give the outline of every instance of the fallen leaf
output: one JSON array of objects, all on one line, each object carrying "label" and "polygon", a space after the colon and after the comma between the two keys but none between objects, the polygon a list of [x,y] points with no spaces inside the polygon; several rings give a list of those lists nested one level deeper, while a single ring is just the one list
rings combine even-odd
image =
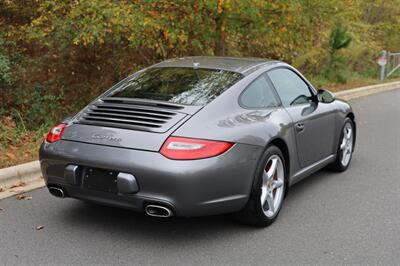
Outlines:
[{"label": "fallen leaf", "polygon": [[4,211],[4,209],[0,207],[0,211]]},{"label": "fallen leaf", "polygon": [[36,228],[36,230],[41,230],[45,227],[42,225],[38,225]]},{"label": "fallen leaf", "polygon": [[0,186],[0,192],[4,192],[6,190],[4,188]]},{"label": "fallen leaf", "polygon": [[9,187],[10,189],[18,187],[21,187],[26,185],[26,183],[22,181],[19,181]]},{"label": "fallen leaf", "polygon": [[16,199],[21,200],[30,200],[33,198],[30,196],[28,196],[24,194],[20,194],[16,196]]},{"label": "fallen leaf", "polygon": [[23,194],[19,194],[21,195],[17,195],[15,198],[19,200],[26,198],[25,197],[25,195]]}]

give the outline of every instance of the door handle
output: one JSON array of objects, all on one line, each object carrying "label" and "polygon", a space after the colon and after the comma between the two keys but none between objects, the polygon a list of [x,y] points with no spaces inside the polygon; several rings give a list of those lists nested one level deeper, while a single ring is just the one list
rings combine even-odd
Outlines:
[{"label": "door handle", "polygon": [[304,127],[304,123],[296,123],[295,127],[297,132],[299,132],[303,131],[305,126]]}]

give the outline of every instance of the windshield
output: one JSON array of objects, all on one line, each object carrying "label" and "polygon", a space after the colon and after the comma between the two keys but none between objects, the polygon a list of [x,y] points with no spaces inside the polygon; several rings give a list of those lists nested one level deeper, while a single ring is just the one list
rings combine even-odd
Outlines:
[{"label": "windshield", "polygon": [[117,89],[107,96],[112,97],[134,98],[166,101],[174,103],[190,105],[205,105],[214,99],[227,89],[241,79],[243,75],[239,73],[222,70],[202,69],[175,67],[169,68],[150,68],[139,74],[139,75],[123,84]]}]

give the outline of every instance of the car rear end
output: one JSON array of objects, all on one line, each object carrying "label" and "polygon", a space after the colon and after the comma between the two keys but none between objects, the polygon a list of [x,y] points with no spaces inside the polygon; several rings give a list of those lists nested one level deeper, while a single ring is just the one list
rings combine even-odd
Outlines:
[{"label": "car rear end", "polygon": [[[40,149],[40,161],[44,178],[51,193],[56,196],[76,198],[141,211],[146,211],[149,215],[167,217],[172,215],[193,216],[227,213],[239,210],[246,204],[256,163],[261,150],[256,146],[230,142],[222,139],[215,140],[173,136],[185,122],[202,110],[203,106],[223,92],[223,89],[213,94],[205,90],[204,84],[212,86],[212,82],[221,82],[220,74],[231,77],[231,81],[223,85],[224,91],[241,77],[227,73],[187,70],[170,70],[158,73],[152,72],[145,75],[135,77],[130,81],[107,93],[88,106],[70,120],[53,128]],[[159,97],[166,89],[169,93],[167,98],[159,100]],[[196,82],[181,81],[197,78]]]}]

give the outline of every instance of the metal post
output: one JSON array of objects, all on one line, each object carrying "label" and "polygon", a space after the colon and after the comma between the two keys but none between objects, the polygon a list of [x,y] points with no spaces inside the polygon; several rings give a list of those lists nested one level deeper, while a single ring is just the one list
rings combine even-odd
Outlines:
[{"label": "metal post", "polygon": [[384,49],[381,53],[381,55],[382,63],[378,64],[380,65],[380,80],[384,80],[385,76],[385,68],[387,60],[387,53]]}]

